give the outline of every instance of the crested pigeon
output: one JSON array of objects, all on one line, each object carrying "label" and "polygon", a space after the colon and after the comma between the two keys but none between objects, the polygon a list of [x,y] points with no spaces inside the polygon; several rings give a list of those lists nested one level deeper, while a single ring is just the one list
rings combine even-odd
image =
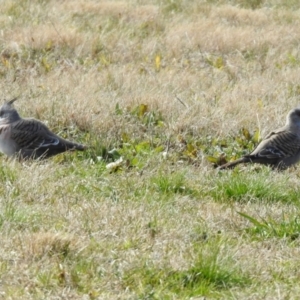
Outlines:
[{"label": "crested pigeon", "polygon": [[9,156],[16,156],[22,159],[42,159],[50,157],[69,150],[78,150],[82,151],[86,149],[86,146],[80,144],[71,142],[62,138],[51,132],[45,124],[35,119],[23,119],[12,105],[18,98],[15,98],[3,104],[0,109],[0,151]]},{"label": "crested pigeon", "polygon": [[293,109],[288,113],[285,126],[268,134],[260,143],[255,150],[251,153],[242,157],[242,158],[227,163],[217,168],[220,170],[230,168],[232,168],[241,163],[257,163],[271,166],[274,169],[285,169],[290,166],[297,163],[300,159],[300,107]]}]

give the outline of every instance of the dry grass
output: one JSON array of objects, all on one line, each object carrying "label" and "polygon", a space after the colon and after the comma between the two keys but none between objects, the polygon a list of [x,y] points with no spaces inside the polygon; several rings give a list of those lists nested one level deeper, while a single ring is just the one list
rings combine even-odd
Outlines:
[{"label": "dry grass", "polygon": [[[254,147],[253,141],[245,138],[241,132],[244,127],[252,133],[259,128],[261,136],[284,124],[287,111],[299,104],[300,86],[299,26],[300,18],[298,1],[191,1],[187,0],[139,1],[4,1],[1,5],[0,87],[3,101],[18,95],[21,99],[14,104],[24,117],[35,117],[45,122],[56,132],[63,136],[92,146],[86,153],[68,153],[44,162],[21,163],[2,157],[0,165],[0,226],[1,240],[0,263],[0,297],[7,299],[200,299],[296,299],[299,294],[298,282],[299,230],[298,221],[299,167],[277,174],[266,168],[242,167],[235,171],[217,173],[206,159],[208,155],[217,157],[224,151],[229,158],[240,155]],[[113,168],[106,168],[109,163],[118,161],[121,155],[124,160]]]}]

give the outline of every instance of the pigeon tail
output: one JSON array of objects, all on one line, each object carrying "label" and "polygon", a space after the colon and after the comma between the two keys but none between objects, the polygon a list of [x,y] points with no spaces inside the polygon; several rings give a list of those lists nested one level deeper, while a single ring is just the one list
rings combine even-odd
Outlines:
[{"label": "pigeon tail", "polygon": [[222,165],[217,168],[219,170],[229,169],[233,168],[237,165],[241,163],[246,163],[251,161],[250,158],[246,157],[243,157],[241,158],[231,162],[225,163],[227,164]]}]

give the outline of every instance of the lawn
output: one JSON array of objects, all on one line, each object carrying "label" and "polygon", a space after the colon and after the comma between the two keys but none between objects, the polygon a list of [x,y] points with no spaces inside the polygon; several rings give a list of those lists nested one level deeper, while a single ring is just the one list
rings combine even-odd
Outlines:
[{"label": "lawn", "polygon": [[263,166],[243,165],[228,171],[219,171],[214,167],[219,163],[235,159],[251,151],[267,133],[284,125],[287,112],[300,103],[300,2],[295,0],[202,0],[132,0],[124,1],[68,0],[64,1],[26,0],[2,0],[0,10],[0,75],[1,103],[19,96],[14,106],[23,117],[39,119],[60,136],[89,146],[85,152],[65,153],[44,161],[20,162],[0,155],[0,299],[276,299],[298,299],[300,292],[299,282],[300,272],[300,165],[279,173]]}]

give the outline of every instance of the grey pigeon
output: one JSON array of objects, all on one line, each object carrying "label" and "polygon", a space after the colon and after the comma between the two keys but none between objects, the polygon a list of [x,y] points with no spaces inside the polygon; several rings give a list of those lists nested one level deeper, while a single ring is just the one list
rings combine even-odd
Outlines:
[{"label": "grey pigeon", "polygon": [[275,169],[285,169],[290,166],[297,163],[300,159],[300,108],[295,108],[288,113],[285,126],[277,130],[273,131],[265,137],[253,152],[237,160],[222,165],[217,169],[221,170],[231,168],[241,163],[256,163],[268,165]]},{"label": "grey pigeon", "polygon": [[35,119],[25,119],[21,118],[16,109],[12,107],[13,102],[17,100],[17,98],[15,98],[5,103],[4,103],[0,109],[0,151],[10,157],[15,155],[21,159],[42,159],[50,157],[69,150],[78,150],[82,151],[87,148],[83,145],[71,142],[60,137],[50,131],[45,124]]}]

